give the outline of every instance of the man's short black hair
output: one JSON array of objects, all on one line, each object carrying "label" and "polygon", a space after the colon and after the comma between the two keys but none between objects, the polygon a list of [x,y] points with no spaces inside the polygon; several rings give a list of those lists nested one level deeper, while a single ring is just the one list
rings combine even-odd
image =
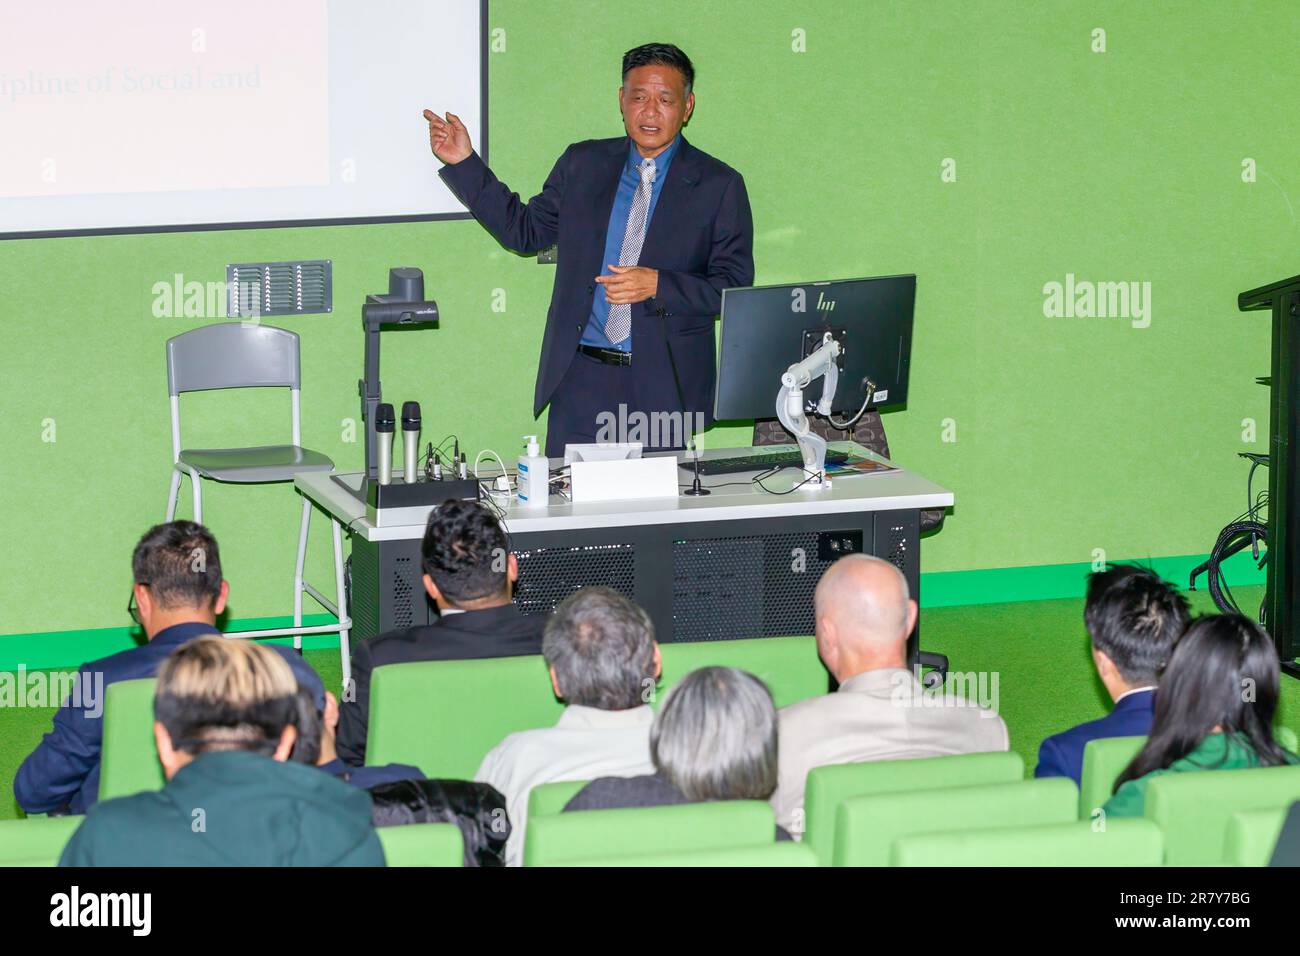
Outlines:
[{"label": "man's short black hair", "polygon": [[675,67],[683,74],[685,81],[685,93],[689,94],[693,88],[694,76],[694,69],[690,59],[682,50],[673,44],[657,43],[648,43],[628,51],[624,55],[622,63],[622,77],[624,81],[631,70],[642,66],[659,65]]},{"label": "man's short black hair", "polygon": [[1175,644],[1188,625],[1190,607],[1185,597],[1171,584],[1163,580],[1153,570],[1131,565],[1110,565],[1104,570],[1089,575],[1085,608],[1085,624],[1094,647],[1108,656],[1129,684],[1155,684]]},{"label": "man's short black hair", "polygon": [[505,532],[494,514],[478,502],[454,499],[445,502],[431,513],[422,543],[422,566],[444,597],[452,603],[457,604],[502,594],[508,586],[507,562],[508,542]]},{"label": "man's short black hair", "polygon": [[217,543],[210,531],[200,524],[191,521],[179,520],[156,525],[147,531],[135,548],[132,559],[133,582],[148,586],[157,604],[162,608],[189,607],[213,607],[219,596],[222,579],[220,559]]}]

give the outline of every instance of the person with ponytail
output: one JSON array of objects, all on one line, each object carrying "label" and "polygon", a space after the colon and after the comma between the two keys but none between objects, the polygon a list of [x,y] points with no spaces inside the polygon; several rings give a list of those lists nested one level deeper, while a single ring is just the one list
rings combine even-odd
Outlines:
[{"label": "person with ponytail", "polygon": [[1300,758],[1277,744],[1271,728],[1279,696],[1279,663],[1273,644],[1261,626],[1240,614],[1202,616],[1193,622],[1175,646],[1158,684],[1152,729],[1143,747],[1116,780],[1113,796],[1102,809],[1108,817],[1142,816],[1147,786],[1154,776],[1166,773],[1252,768],[1300,763]]}]

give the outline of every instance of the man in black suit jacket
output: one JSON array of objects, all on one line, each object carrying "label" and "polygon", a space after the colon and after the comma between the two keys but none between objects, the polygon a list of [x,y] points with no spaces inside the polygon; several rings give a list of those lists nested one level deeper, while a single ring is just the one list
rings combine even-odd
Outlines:
[{"label": "man in black suit jacket", "polygon": [[535,386],[534,416],[550,403],[546,449],[550,457],[562,456],[566,442],[641,441],[648,448],[682,448],[690,434],[712,423],[716,347],[713,327],[724,289],[753,283],[752,220],[744,180],[734,169],[690,145],[679,133],[694,109],[693,67],[684,53],[670,44],[647,44],[625,54],[619,100],[627,136],[572,144],[556,163],[541,192],[525,204],[481,161],[459,117],[425,111],[433,152],[445,165],[439,174],[481,223],[507,248],[529,255],[558,242],[558,264]]},{"label": "man in black suit jacket", "polygon": [[[523,616],[512,602],[512,586],[518,575],[517,558],[509,553],[507,537],[496,517],[476,501],[448,500],[431,513],[422,544],[423,585],[441,611],[440,621],[432,625],[388,632],[357,644],[352,652],[352,686],[342,702],[335,745],[338,757],[351,766],[361,766],[365,762],[372,670],[381,665],[418,661],[491,658],[539,654],[546,615]],[[430,728],[430,732],[445,732],[448,728]]]}]

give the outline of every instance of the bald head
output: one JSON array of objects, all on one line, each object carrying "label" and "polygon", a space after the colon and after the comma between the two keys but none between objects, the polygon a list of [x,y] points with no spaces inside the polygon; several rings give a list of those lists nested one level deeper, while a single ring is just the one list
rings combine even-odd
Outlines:
[{"label": "bald head", "polygon": [[904,666],[907,640],[915,621],[915,608],[904,574],[892,563],[870,556],[858,554],[845,557],[834,563],[821,578],[815,593],[815,609],[819,650],[826,664],[839,680],[872,667]]}]

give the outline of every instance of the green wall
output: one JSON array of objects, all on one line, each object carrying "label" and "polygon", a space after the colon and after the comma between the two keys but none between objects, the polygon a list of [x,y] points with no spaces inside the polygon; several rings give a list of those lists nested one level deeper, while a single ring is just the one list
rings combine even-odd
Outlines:
[{"label": "green wall", "polygon": [[[958,504],[942,532],[924,543],[927,573],[1085,562],[1205,553],[1220,525],[1243,509],[1245,467],[1234,452],[1267,450],[1267,393],[1253,379],[1269,370],[1267,318],[1235,310],[1237,292],[1300,272],[1293,187],[1300,182],[1293,71],[1284,68],[1281,41],[1300,32],[1300,8],[1289,2],[701,2],[662,0],[648,29],[603,2],[492,0],[489,26],[503,31],[505,49],[490,55],[490,161],[501,179],[526,196],[535,192],[568,142],[622,133],[615,99],[621,52],[650,38],[676,41],[697,63],[697,107],[686,136],[744,173],[754,210],[758,283],[915,272],[919,279],[910,406],[885,417],[895,459],[955,491]],[[336,312],[277,322],[304,336],[303,439],[349,470],[361,466],[361,444],[344,439],[358,415],[362,297],[384,289],[389,265],[419,265],[444,317],[440,331],[385,336],[384,385],[388,400],[420,399],[431,439],[455,430],[466,447],[514,455],[522,434],[545,429],[528,412],[553,269],[503,251],[475,222],[457,222],[0,242],[0,298],[6,347],[0,352],[0,486],[7,546],[0,553],[1,634],[111,627],[123,623],[132,543],[164,511],[170,452],[162,343],[170,336],[221,317],[155,319],[150,287],[173,276],[216,282],[232,261],[332,258]],[[286,487],[206,487],[205,518],[221,539],[235,619],[289,611],[297,507]],[[213,446],[277,441],[288,433],[287,396],[196,395],[185,398],[186,443]],[[1152,283],[1150,326],[1137,329],[1128,318],[1045,318],[1044,284],[1078,280]],[[311,569],[327,582],[328,534],[316,525]],[[744,443],[744,429],[715,429],[713,446]],[[1092,52],[1094,28],[1105,29],[1106,52]],[[1242,440],[1245,418],[1258,422],[1254,442]],[[942,181],[944,160],[955,160],[956,181]],[[1243,182],[1245,159],[1254,160],[1256,182]],[[430,107],[457,110],[430,90]]]}]

